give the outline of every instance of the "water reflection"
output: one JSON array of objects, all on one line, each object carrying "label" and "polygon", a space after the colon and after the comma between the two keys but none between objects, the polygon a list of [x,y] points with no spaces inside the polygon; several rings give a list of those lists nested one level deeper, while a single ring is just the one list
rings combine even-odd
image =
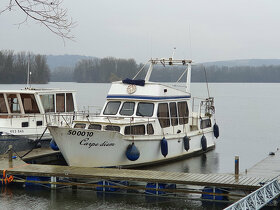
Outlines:
[{"label": "water reflection", "polygon": [[212,151],[193,157],[180,160],[176,160],[176,161],[164,163],[156,165],[150,166],[141,167],[141,169],[149,170],[168,171],[176,172],[195,173],[205,173],[203,174],[210,173],[215,173],[218,171],[219,167],[219,154],[213,150]]}]

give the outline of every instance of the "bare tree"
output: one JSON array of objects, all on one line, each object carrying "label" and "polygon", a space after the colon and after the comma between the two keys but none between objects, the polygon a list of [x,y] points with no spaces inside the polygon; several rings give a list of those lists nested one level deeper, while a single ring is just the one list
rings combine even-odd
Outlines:
[{"label": "bare tree", "polygon": [[74,23],[71,18],[68,17],[67,13],[67,9],[63,8],[62,5],[63,0],[10,0],[9,4],[6,8],[0,9],[0,14],[4,12],[9,11],[17,7],[25,13],[26,17],[24,21],[18,24],[21,24],[25,22],[30,18],[40,23],[48,28],[52,32],[64,39],[74,39],[73,35],[71,34],[71,30],[74,26]]}]

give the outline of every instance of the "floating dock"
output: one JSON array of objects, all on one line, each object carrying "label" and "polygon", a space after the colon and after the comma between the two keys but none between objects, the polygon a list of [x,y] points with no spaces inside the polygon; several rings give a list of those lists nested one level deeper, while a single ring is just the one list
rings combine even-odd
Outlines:
[{"label": "floating dock", "polygon": [[[157,193],[162,192],[175,193],[206,194],[211,195],[215,200],[214,196],[226,196],[223,198],[233,197],[237,200],[258,189],[276,177],[280,174],[280,151],[275,152],[275,154],[268,157],[251,168],[245,173],[237,175],[233,174],[205,174],[144,170],[119,169],[115,168],[97,168],[79,167],[56,165],[31,164],[24,161],[35,162],[43,158],[52,156],[57,157],[61,153],[48,150],[40,150],[34,150],[22,159],[18,158],[9,161],[8,156],[0,156],[0,173],[8,177],[14,176],[12,182],[49,184],[51,188],[55,188],[60,185],[88,187],[96,189],[103,189],[105,192],[107,188],[129,189],[140,190],[146,192],[151,189],[151,184],[155,183],[156,188],[152,190]],[[45,177],[49,178],[48,180],[30,179],[27,177]],[[199,187],[199,190],[190,190],[190,186],[194,186]],[[213,189],[212,191],[204,191],[205,187]],[[232,193],[241,190],[245,194]],[[174,187],[158,187],[172,185]],[[224,189],[221,191],[215,191],[215,189]],[[117,183],[126,183],[124,184],[115,184]],[[136,187],[135,183],[138,183]]]}]

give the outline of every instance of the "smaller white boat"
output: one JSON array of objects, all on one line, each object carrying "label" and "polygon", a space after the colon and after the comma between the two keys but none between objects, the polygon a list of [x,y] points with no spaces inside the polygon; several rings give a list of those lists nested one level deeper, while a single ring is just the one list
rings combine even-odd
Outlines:
[{"label": "smaller white boat", "polygon": [[[88,116],[83,119],[76,120],[70,125],[49,125],[48,127],[66,161],[70,166],[93,167],[133,167],[167,161],[204,152],[214,148],[215,144],[214,139],[219,135],[218,127],[215,123],[214,118],[214,99],[210,97],[205,99],[192,98],[190,93],[191,71],[191,60],[175,60],[171,58],[167,59],[151,59],[149,68],[146,75],[145,80],[132,80],[128,79],[113,83],[107,96],[107,100],[99,116]],[[149,81],[153,68],[156,64],[165,65],[180,65],[185,66],[185,70],[181,77],[187,72],[187,82],[184,90],[180,90],[175,87]]]},{"label": "smaller white boat", "polygon": [[[27,88],[20,90],[0,90],[0,153],[2,154],[6,152],[9,145],[12,145],[14,150],[17,151],[27,150],[33,148],[37,139],[45,140],[45,146],[49,146],[49,143],[52,138],[49,132],[46,128],[47,122],[62,124],[72,119],[73,114],[77,109],[75,97],[76,91],[53,89],[44,89]],[[50,113],[59,113],[64,115],[47,115]]]}]

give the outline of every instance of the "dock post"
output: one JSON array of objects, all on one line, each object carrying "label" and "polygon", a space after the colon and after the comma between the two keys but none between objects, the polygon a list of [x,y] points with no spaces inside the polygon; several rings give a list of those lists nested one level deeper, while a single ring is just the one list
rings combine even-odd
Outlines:
[{"label": "dock post", "polygon": [[9,145],[8,153],[9,155],[9,162],[10,164],[13,160],[13,145]]},{"label": "dock post", "polygon": [[[56,182],[56,177],[51,176],[51,182]],[[51,189],[56,189],[56,184],[51,184]]]},{"label": "dock post", "polygon": [[235,156],[235,175],[239,175],[239,156]]}]

